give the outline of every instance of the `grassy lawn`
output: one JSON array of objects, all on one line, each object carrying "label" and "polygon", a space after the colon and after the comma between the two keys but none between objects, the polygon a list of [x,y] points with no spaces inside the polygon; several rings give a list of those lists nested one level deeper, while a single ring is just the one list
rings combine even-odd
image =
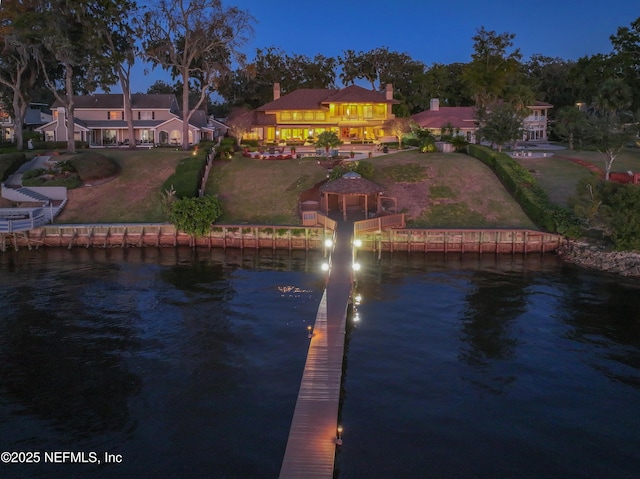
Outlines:
[{"label": "grassy lawn", "polygon": [[412,150],[391,155],[373,158],[372,162],[375,166],[374,181],[387,188],[387,196],[398,197],[398,207],[407,214],[408,225],[414,227],[425,227],[496,228],[500,227],[513,228],[536,228],[488,167],[473,158],[463,154],[453,153],[437,153],[423,154]]},{"label": "grassy lawn", "polygon": [[[532,173],[542,187],[553,201],[564,206],[568,206],[568,199],[576,194],[576,186],[581,179],[590,175],[590,170],[565,158],[576,158],[590,163],[604,170],[604,164],[601,153],[593,151],[582,151],[560,150],[554,152],[554,156],[546,158],[514,158],[517,162]],[[634,172],[640,172],[640,148],[625,148],[613,163],[612,171],[623,172],[630,170]]]},{"label": "grassy lawn", "polygon": [[[536,228],[487,166],[470,156],[454,153],[437,153],[423,154],[410,150],[368,159],[374,166],[374,181],[384,187],[388,196],[397,198],[399,209],[407,214],[408,226],[439,228]],[[272,224],[293,225],[300,224],[297,208],[299,194],[323,180],[328,172],[313,159],[264,161],[236,156],[229,162],[215,162],[207,183],[207,194],[218,194],[222,201],[224,213],[219,222],[225,224]],[[133,151],[124,150],[100,150],[106,155],[114,159],[121,168],[117,178],[69,191],[69,203],[56,222],[68,223],[165,222],[161,201],[162,184],[174,171],[184,152],[160,149]],[[520,163],[531,171],[554,201],[565,205],[580,178],[589,174],[585,168],[567,160],[552,157],[537,159],[519,158]],[[617,171],[635,164],[631,169],[640,171],[640,150],[632,150],[622,155]],[[558,155],[579,157],[583,159],[598,158],[593,152],[574,152],[560,151]]]},{"label": "grassy lawn", "polygon": [[558,204],[567,207],[569,198],[575,194],[576,186],[579,181],[583,178],[591,175],[590,171],[586,168],[568,160],[554,157],[548,157],[546,158],[515,158],[515,161],[532,173],[541,188],[543,188],[551,200]]},{"label": "grassy lawn", "polygon": [[[634,172],[640,172],[640,148],[624,148],[616,158],[612,166],[612,172],[625,172],[630,170]],[[559,156],[577,158],[587,161],[604,170],[605,166],[603,157],[598,151],[579,151],[564,150],[556,152],[556,155]]]},{"label": "grassy lawn", "polygon": [[[103,154],[115,160],[121,168],[118,176],[107,181],[101,181],[68,191],[68,203],[56,220],[57,223],[117,223],[140,222],[162,222],[166,220],[161,203],[161,185],[174,172],[177,162],[189,153],[159,148],[130,151],[126,150],[98,150]],[[70,159],[71,155],[61,155],[60,159]]]},{"label": "grassy lawn", "polygon": [[300,219],[297,211],[299,194],[308,189],[326,177],[327,171],[318,165],[316,160],[308,159],[272,161],[259,160],[235,155],[231,162],[216,162],[210,173],[206,189],[208,194],[217,194],[222,201],[224,214],[217,222],[229,224],[247,223],[254,224],[274,224],[293,225],[300,224]]}]

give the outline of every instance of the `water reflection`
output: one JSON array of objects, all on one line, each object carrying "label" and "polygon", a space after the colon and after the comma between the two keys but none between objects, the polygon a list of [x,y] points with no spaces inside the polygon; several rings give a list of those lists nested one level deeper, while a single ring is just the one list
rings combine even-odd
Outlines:
[{"label": "water reflection", "polygon": [[640,351],[637,347],[640,342],[640,285],[636,280],[602,276],[593,274],[574,275],[572,282],[564,287],[562,320],[571,328],[566,332],[566,338],[581,344],[601,360],[590,360],[592,366],[610,379],[640,388]]},{"label": "water reflection", "polygon": [[474,273],[469,276],[469,291],[465,298],[466,306],[462,320],[461,336],[462,346],[460,354],[461,360],[472,366],[485,366],[494,360],[505,360],[513,357],[518,342],[512,330],[514,321],[526,311],[527,297],[526,288],[530,285],[531,279],[519,274]]},{"label": "water reflection", "polygon": [[554,256],[501,257],[416,256],[413,262],[394,252],[363,272],[357,285],[367,299],[362,306],[366,320],[349,336],[349,366],[342,420],[348,433],[338,458],[339,478],[430,477],[441,479],[467,477],[536,479],[542,477],[597,479],[602,477],[631,478],[637,476],[640,460],[637,449],[640,427],[637,405],[640,400],[637,363],[640,345],[637,328],[637,280],[622,281],[561,264]]},{"label": "water reflection", "polygon": [[[60,275],[53,275],[34,267],[23,268],[15,263],[12,268],[13,281],[10,286],[4,288],[2,303],[8,307],[0,324],[4,330],[0,340],[0,374],[4,393],[23,406],[23,412],[53,422],[57,428],[68,429],[87,435],[108,430],[122,430],[129,421],[128,397],[139,391],[141,380],[122,363],[121,354],[126,351],[138,349],[139,345],[133,325],[136,319],[136,312],[131,310],[127,321],[111,322],[112,317],[122,313],[118,298],[111,298],[115,305],[102,311],[97,304],[105,298],[100,294],[86,293],[94,286],[94,292],[110,288],[118,273],[117,268],[109,267],[100,269],[100,279],[81,277],[70,270],[63,270]],[[29,281],[30,287],[26,288],[23,281]]]},{"label": "water reflection", "polygon": [[41,450],[107,451],[124,455],[126,463],[115,466],[40,464],[2,470],[1,477],[66,478],[163,477],[276,477],[281,463],[308,344],[306,325],[315,318],[324,279],[314,269],[320,257],[311,253],[203,250],[184,248],[113,249],[27,250],[0,256],[0,419],[0,450]]}]

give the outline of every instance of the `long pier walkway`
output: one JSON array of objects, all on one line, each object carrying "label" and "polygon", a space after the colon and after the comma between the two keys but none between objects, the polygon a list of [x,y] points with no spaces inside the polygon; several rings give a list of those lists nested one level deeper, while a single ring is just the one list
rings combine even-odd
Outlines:
[{"label": "long pier walkway", "polygon": [[337,427],[345,338],[345,330],[347,309],[352,289],[352,242],[353,224],[346,222],[339,222],[337,227],[336,244],[331,257],[331,266],[325,290],[318,311],[290,430],[284,458],[280,473],[280,479],[298,479],[333,478]]}]

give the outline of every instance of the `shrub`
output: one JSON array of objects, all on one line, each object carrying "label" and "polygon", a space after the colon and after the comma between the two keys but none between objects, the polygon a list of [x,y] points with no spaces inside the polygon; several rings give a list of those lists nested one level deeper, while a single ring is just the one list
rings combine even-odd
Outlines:
[{"label": "shrub", "polygon": [[205,153],[200,151],[197,155],[184,158],[179,161],[175,171],[164,183],[162,187],[162,191],[173,189],[175,190],[175,197],[179,199],[193,197],[197,196],[200,179],[203,173],[205,166]]},{"label": "shrub", "polygon": [[405,138],[403,142],[404,146],[421,147],[422,145],[422,140],[418,138]]},{"label": "shrub", "polygon": [[70,166],[77,172],[82,182],[86,182],[95,181],[100,179],[109,178],[119,174],[120,170],[119,164],[112,159],[100,153],[91,151],[74,155],[68,162]]},{"label": "shrub", "polygon": [[215,157],[214,155],[214,160],[230,160],[233,155],[234,151],[234,146],[226,144],[221,144],[216,150]]},{"label": "shrub", "polygon": [[211,226],[222,214],[222,209],[220,201],[216,196],[205,196],[201,198],[185,198],[175,201],[172,205],[170,216],[170,220],[178,230],[191,235],[199,236],[203,236],[209,233]]},{"label": "shrub", "polygon": [[573,201],[574,211],[583,218],[588,226],[602,231],[604,236],[608,237],[616,250],[640,250],[640,210],[638,206],[640,202],[640,189],[637,185],[623,184],[600,180],[599,178],[592,177],[580,182],[576,191],[576,196]]},{"label": "shrub", "polygon": [[20,152],[14,152],[8,153],[0,154],[0,176],[2,181],[4,181],[11,175],[15,173],[22,164],[26,163],[27,159],[25,154]]},{"label": "shrub", "polygon": [[581,225],[579,219],[569,211],[552,202],[542,188],[539,187],[531,174],[508,155],[504,153],[497,153],[485,147],[474,145],[468,145],[467,150],[470,155],[480,160],[492,169],[505,187],[518,202],[530,219],[542,229],[571,237],[578,237],[581,231]]},{"label": "shrub", "polygon": [[43,168],[37,168],[39,169],[34,169],[24,172],[22,177],[23,181],[38,177],[43,175],[47,173],[49,171]]},{"label": "shrub", "polygon": [[370,179],[373,177],[374,167],[371,162],[363,161],[356,161],[344,163],[333,168],[328,180],[333,180],[337,179],[341,177],[346,173],[350,172],[354,172],[360,174],[363,178]]},{"label": "shrub", "polygon": [[[67,149],[68,143],[67,141],[33,141],[34,149],[43,150],[61,150],[63,151]],[[85,149],[89,148],[88,143],[76,140],[75,143],[76,149]]]},{"label": "shrub", "polygon": [[70,160],[60,160],[56,162],[55,161],[54,167],[59,170],[63,172],[72,172],[76,171],[75,168]]}]

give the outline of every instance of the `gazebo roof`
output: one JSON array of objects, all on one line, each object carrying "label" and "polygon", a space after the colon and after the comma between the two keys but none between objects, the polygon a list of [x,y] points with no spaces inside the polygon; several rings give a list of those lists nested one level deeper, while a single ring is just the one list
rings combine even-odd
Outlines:
[{"label": "gazebo roof", "polygon": [[379,193],[383,192],[384,188],[379,185],[364,178],[360,175],[354,172],[348,172],[338,179],[331,181],[320,187],[320,191],[323,193],[328,193],[350,195],[361,195]]}]

